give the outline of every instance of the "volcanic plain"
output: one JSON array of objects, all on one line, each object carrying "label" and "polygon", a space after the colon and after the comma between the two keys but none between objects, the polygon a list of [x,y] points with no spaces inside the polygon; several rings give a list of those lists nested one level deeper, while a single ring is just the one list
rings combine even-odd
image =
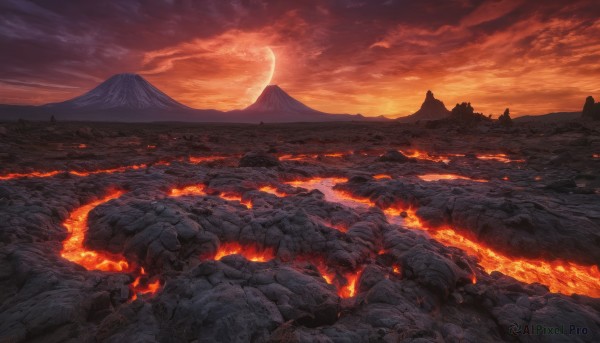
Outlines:
[{"label": "volcanic plain", "polygon": [[[20,121],[0,125],[0,342],[480,342],[513,341],[600,342],[600,126],[599,122],[519,123],[508,129],[491,123],[472,127],[429,127],[423,124],[361,122],[297,124],[193,124],[169,123],[123,124],[62,122],[46,123]],[[540,334],[524,334],[540,327],[547,330]]]}]

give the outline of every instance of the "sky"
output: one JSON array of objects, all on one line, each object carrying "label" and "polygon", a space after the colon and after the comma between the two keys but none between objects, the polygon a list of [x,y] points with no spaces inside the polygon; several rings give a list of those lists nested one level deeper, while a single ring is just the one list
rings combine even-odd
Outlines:
[{"label": "sky", "polygon": [[138,73],[167,94],[186,105],[197,108],[227,110],[244,108],[252,103],[267,84],[277,84],[291,95],[311,107],[325,112],[398,116],[411,114],[419,108],[428,89],[450,109],[458,102],[470,101],[476,111],[497,116],[509,107],[513,116],[564,111],[580,111],[587,95],[600,98],[600,4],[597,0],[564,1],[560,0],[529,1],[523,0],[294,0],[133,1],[0,0],[0,103],[35,105],[65,100],[84,93],[112,75],[125,72]]}]

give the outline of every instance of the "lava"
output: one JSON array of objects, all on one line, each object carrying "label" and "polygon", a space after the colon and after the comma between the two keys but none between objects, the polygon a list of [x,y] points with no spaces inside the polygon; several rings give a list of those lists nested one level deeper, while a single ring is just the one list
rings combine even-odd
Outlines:
[{"label": "lava", "polygon": [[384,179],[392,179],[392,176],[391,176],[387,174],[375,174],[377,175],[373,175],[372,177],[377,180]]},{"label": "lava", "polygon": [[0,180],[6,180],[22,178],[30,177],[34,178],[38,178],[51,177],[56,175],[62,173],[62,171],[51,171],[47,172],[42,172],[20,173],[9,173],[4,175],[0,175]]},{"label": "lava", "polygon": [[229,201],[236,201],[245,206],[246,208],[250,209],[254,206],[250,200],[244,200],[241,195],[233,193],[221,193],[219,196],[221,199]]},{"label": "lava", "polygon": [[523,160],[515,160],[511,159],[505,154],[477,154],[476,157],[481,160],[493,160],[504,163],[508,163],[515,162],[519,163],[526,162]]},{"label": "lava", "polygon": [[309,262],[315,266],[319,272],[321,276],[326,282],[328,284],[334,285],[338,291],[338,295],[342,298],[350,298],[356,296],[356,291],[357,281],[359,280],[362,273],[362,268],[358,269],[354,272],[345,273],[342,278],[338,278],[337,272],[330,272],[327,267],[325,263],[320,259],[309,259]]},{"label": "lava", "polygon": [[346,153],[342,153],[336,152],[338,153],[327,153],[323,154],[324,157],[335,158],[340,158],[344,156],[345,154]]},{"label": "lava", "polygon": [[204,185],[199,184],[201,185],[193,185],[187,186],[180,188],[173,188],[170,190],[169,195],[174,197],[187,196],[204,196],[208,194],[206,194]]},{"label": "lava", "polygon": [[226,256],[233,255],[240,255],[250,261],[257,262],[267,262],[273,259],[275,256],[273,249],[270,248],[260,249],[255,246],[251,245],[242,245],[236,242],[223,242],[219,247],[213,258],[215,260],[219,260]]},{"label": "lava", "polygon": [[223,156],[200,156],[194,157],[190,156],[189,158],[189,162],[193,164],[198,164],[202,163],[215,161],[225,159],[225,157]]},{"label": "lava", "polygon": [[114,271],[127,271],[129,268],[129,263],[122,257],[111,254],[94,251],[86,249],[83,244],[87,228],[87,221],[89,213],[94,208],[111,200],[118,198],[124,194],[124,191],[114,190],[104,197],[80,207],[71,212],[69,216],[62,225],[68,230],[69,235],[63,243],[63,247],[61,252],[61,256],[70,261],[78,264],[89,270]]},{"label": "lava", "polygon": [[[87,228],[87,222],[89,214],[93,209],[100,205],[121,197],[125,192],[118,190],[113,190],[102,198],[75,209],[64,222],[63,225],[70,234],[63,243],[63,247],[61,252],[61,256],[70,261],[78,264],[89,270],[95,270],[115,272],[127,272],[131,271],[131,265],[124,257],[113,254],[89,250],[85,248],[83,244]],[[144,268],[141,268],[139,273],[131,285],[133,292],[132,300],[137,299],[137,294],[154,294],[160,287],[160,281],[148,282]]]},{"label": "lava", "polygon": [[[526,283],[539,283],[547,286],[551,292],[570,295],[575,293],[587,295],[593,297],[600,297],[600,272],[597,266],[585,266],[562,260],[549,261],[508,257],[462,235],[449,226],[437,227],[428,227],[417,215],[414,209],[399,206],[383,209],[391,222],[403,225],[409,228],[428,232],[430,236],[444,245],[458,248],[478,258],[480,264],[487,273],[497,271]],[[368,199],[361,199],[344,192],[334,190],[333,186],[341,179],[333,179],[312,179],[308,181],[295,181],[294,185],[302,185],[302,187],[318,189],[325,194],[327,201],[340,203],[354,208],[365,205],[377,206]]]},{"label": "lava", "polygon": [[125,172],[129,170],[139,170],[147,167],[147,164],[137,164],[135,165],[125,166],[113,168],[106,169],[102,169],[90,171],[69,171],[69,173],[73,175],[82,177],[91,175],[95,174],[114,173],[120,173]]},{"label": "lava", "polygon": [[[139,275],[135,279],[131,285],[132,286],[133,294],[131,301],[136,300],[139,294],[153,294],[157,292],[160,287],[160,280],[156,280],[150,283],[145,278],[146,273],[143,267],[142,269],[141,267]],[[145,282],[141,282],[143,277],[144,277]]]},{"label": "lava", "polygon": [[467,180],[477,182],[488,182],[487,180],[479,179],[474,179],[467,177],[459,175],[453,174],[438,174],[433,173],[429,174],[425,174],[417,176],[421,179],[421,180],[429,182],[437,181],[442,180]]},{"label": "lava", "polygon": [[465,155],[461,154],[451,154],[437,155],[433,155],[427,152],[418,150],[413,150],[409,151],[400,151],[401,153],[410,158],[414,158],[422,160],[427,160],[435,162],[442,162],[446,164],[450,162],[451,157],[461,157]]},{"label": "lava", "polygon": [[268,185],[267,186],[263,186],[259,188],[259,191],[267,193],[274,195],[278,197],[284,197],[288,195],[284,193],[279,191],[278,189],[272,186]]},{"label": "lava", "polygon": [[295,155],[289,154],[283,154],[285,155],[280,155],[279,158],[282,161],[300,161],[314,159],[318,158],[318,154],[299,154]]},{"label": "lava", "polygon": [[449,227],[430,228],[419,219],[413,210],[408,210],[407,223],[410,228],[429,231],[430,235],[442,244],[458,248],[478,258],[480,264],[487,273],[497,271],[523,282],[530,283],[536,282],[548,286],[551,292],[560,293],[569,295],[574,293],[583,294],[594,297],[600,297],[600,272],[597,266],[585,266],[566,261],[557,260],[551,261],[515,258],[505,256],[481,244],[467,238]]},{"label": "lava", "polygon": [[353,273],[348,273],[345,275],[346,283],[338,290],[338,295],[343,298],[350,298],[355,296],[356,294],[357,283],[362,273],[362,270],[359,270]]}]

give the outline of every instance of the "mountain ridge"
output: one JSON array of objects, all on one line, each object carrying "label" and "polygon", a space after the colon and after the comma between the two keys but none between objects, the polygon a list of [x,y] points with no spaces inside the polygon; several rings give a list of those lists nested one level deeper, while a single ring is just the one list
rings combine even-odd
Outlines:
[{"label": "mountain ridge", "polygon": [[428,90],[424,101],[421,106],[419,110],[412,114],[407,116],[397,118],[396,120],[403,122],[411,122],[421,120],[435,120],[442,119],[450,115],[451,111],[447,109],[442,101],[438,99],[436,99],[432,91]]}]

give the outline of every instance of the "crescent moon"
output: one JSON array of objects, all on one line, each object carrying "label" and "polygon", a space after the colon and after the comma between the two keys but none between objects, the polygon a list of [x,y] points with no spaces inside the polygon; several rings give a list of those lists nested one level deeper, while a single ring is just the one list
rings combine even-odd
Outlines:
[{"label": "crescent moon", "polygon": [[274,75],[276,63],[276,57],[273,51],[270,47],[267,47],[268,53],[271,59],[271,66],[268,80],[265,86],[265,87],[269,85],[271,82]]},{"label": "crescent moon", "polygon": [[[261,88],[259,84],[252,87],[252,92],[256,92],[254,96],[252,96],[252,100],[250,104],[255,102],[260,96],[265,88],[270,85],[274,75],[276,63],[276,57],[273,51],[270,47],[266,47],[266,53],[268,57],[271,61],[270,69],[269,69],[268,73],[262,74],[267,76],[264,83],[263,83]],[[260,87],[260,89],[257,88]]]}]

